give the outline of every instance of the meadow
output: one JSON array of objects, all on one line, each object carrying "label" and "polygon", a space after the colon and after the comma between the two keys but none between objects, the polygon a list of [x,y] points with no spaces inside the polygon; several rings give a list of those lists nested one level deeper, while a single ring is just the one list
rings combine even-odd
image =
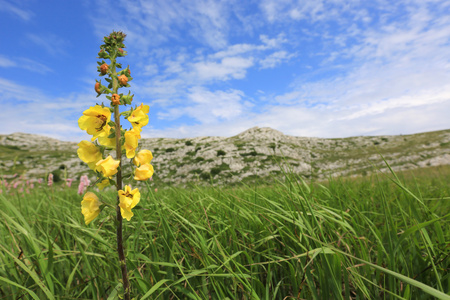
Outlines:
[{"label": "meadow", "polygon": [[[232,186],[197,186],[179,187],[147,185],[132,220],[124,223],[125,249],[133,298],[138,299],[417,299],[449,299],[450,285],[450,165],[395,173],[379,173],[357,178],[331,178],[325,181],[306,181],[286,170],[284,176],[266,184],[257,182]],[[121,278],[116,248],[115,210],[107,207],[88,227],[84,223],[76,187],[47,186],[43,184],[25,192],[6,192],[4,185],[0,200],[1,209],[0,242],[0,299],[118,299],[121,292]],[[111,191],[102,194],[111,204],[115,203],[115,193]]]}]

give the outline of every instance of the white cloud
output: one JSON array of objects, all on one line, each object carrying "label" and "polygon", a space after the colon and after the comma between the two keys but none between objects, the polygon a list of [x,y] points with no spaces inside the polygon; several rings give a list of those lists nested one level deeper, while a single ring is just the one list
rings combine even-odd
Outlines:
[{"label": "white cloud", "polygon": [[358,113],[358,109],[350,107],[342,110],[338,110],[325,106],[307,107],[299,105],[293,106],[275,106],[267,108],[263,113],[256,114],[250,112],[233,119],[210,124],[186,125],[159,130],[149,130],[149,137],[174,137],[172,138],[203,136],[232,136],[254,126],[274,128],[286,134],[296,136],[334,138],[364,135],[377,135],[410,134],[421,132],[448,129],[448,111],[450,111],[450,98],[446,101],[419,106],[399,107],[392,107],[381,110],[376,113],[367,114],[358,118],[344,118],[353,114]]},{"label": "white cloud", "polygon": [[12,59],[13,58],[8,58],[4,56],[0,56],[0,67],[8,68],[10,67],[14,67],[19,68],[38,73],[43,74],[50,72],[52,72],[52,69],[43,64],[27,58],[20,57]]},{"label": "white cloud", "polygon": [[278,51],[271,54],[259,61],[260,66],[261,64],[261,69],[273,68],[289,60],[295,56],[295,54],[290,54],[286,51]]},{"label": "white cloud", "polygon": [[27,39],[36,45],[42,48],[50,54],[53,55],[63,55],[67,52],[65,52],[64,48],[66,48],[68,43],[63,39],[56,35],[52,34],[44,33],[46,34],[39,34],[41,35],[33,34],[28,34],[26,35]]},{"label": "white cloud", "polygon": [[220,91],[222,90],[212,91],[207,90],[204,88],[199,86],[190,88],[187,98],[186,106],[169,109],[167,113],[159,113],[158,116],[163,119],[174,119],[183,116],[187,116],[203,124],[207,124],[216,123],[225,120],[235,119],[244,113],[248,109],[249,103],[243,103],[244,95],[242,91],[234,90]]},{"label": "white cloud", "polygon": [[11,67],[16,66],[16,63],[13,61],[4,56],[1,56],[0,54],[0,67]]},{"label": "white cloud", "polygon": [[209,61],[205,62],[201,62],[194,64],[195,75],[201,80],[219,80],[240,79],[244,78],[246,74],[246,70],[251,67],[254,63],[252,58],[235,57],[227,57],[218,62]]},{"label": "white cloud", "polygon": [[57,138],[63,140],[77,140],[88,137],[78,127],[77,120],[84,110],[95,104],[95,95],[89,94],[74,94],[55,98],[45,94],[39,89],[18,84],[12,81],[0,78],[0,98],[2,108],[0,111],[0,134],[5,134],[15,132],[24,132],[45,135]]},{"label": "white cloud", "polygon": [[18,17],[24,21],[29,21],[33,15],[31,11],[19,8],[17,5],[14,5],[7,1],[1,0],[0,1],[0,11],[5,11],[10,13]]},{"label": "white cloud", "polygon": [[[193,1],[185,0],[173,2],[160,0],[154,1],[149,1],[141,0],[139,1],[120,1],[114,6],[107,5],[101,1],[97,1],[93,6],[101,8],[95,10],[91,17],[95,20],[94,24],[100,36],[105,34],[111,27],[116,28],[120,28],[127,32],[129,40],[145,48],[171,40],[195,39],[199,43],[218,49],[227,46],[227,37],[229,29],[228,20],[230,6],[228,2],[205,0]],[[122,17],[125,15],[129,16],[126,18]],[[111,20],[114,20],[111,25]]]}]

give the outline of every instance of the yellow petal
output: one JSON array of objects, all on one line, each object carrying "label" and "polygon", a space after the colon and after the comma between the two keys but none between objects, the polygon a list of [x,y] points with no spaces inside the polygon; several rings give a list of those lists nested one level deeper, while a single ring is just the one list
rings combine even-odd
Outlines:
[{"label": "yellow petal", "polygon": [[118,191],[119,199],[119,205],[121,210],[121,214],[123,218],[127,219],[129,222],[134,213],[130,210],[133,208],[139,203],[140,199],[140,193],[138,189],[131,190],[131,189],[127,184],[124,189],[125,190],[120,190]]},{"label": "yellow petal", "polygon": [[149,164],[153,158],[152,152],[149,150],[148,150],[145,149],[138,152],[133,161],[134,164],[139,167],[140,165]]},{"label": "yellow petal", "polygon": [[154,170],[152,165],[148,164],[144,164],[135,170],[135,174],[134,179],[136,180],[143,181],[148,179],[151,178],[154,173]]},{"label": "yellow petal", "polygon": [[114,160],[110,154],[108,157],[104,159],[97,162],[96,165],[96,169],[100,171],[104,176],[105,177],[110,177],[114,175],[118,172],[118,167],[120,163],[120,161],[118,160]]},{"label": "yellow petal", "polygon": [[124,147],[126,150],[126,154],[127,158],[133,158],[135,155],[135,151],[138,146],[138,141],[141,137],[140,133],[141,129],[139,128],[133,128],[133,129],[126,131],[124,135],[125,136],[125,140]]},{"label": "yellow petal", "polygon": [[84,214],[85,224],[87,225],[99,215],[100,211],[99,207],[100,207],[101,203],[98,198],[95,194],[91,192],[87,192],[84,196],[82,201],[81,202],[81,209],[83,216]]},{"label": "yellow petal", "polygon": [[91,169],[95,169],[95,166],[98,161],[102,159],[102,155],[100,151],[96,145],[88,141],[83,140],[78,144],[79,148],[77,150],[78,157],[84,162],[88,164],[88,165]]}]

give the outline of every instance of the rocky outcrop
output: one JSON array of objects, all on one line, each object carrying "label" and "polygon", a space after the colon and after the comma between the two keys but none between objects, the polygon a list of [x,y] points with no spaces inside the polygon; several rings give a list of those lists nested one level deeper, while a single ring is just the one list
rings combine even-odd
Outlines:
[{"label": "rocky outcrop", "polygon": [[[232,137],[200,137],[180,139],[158,138],[143,139],[140,144],[142,148],[151,149],[154,155],[153,163],[156,171],[154,179],[162,182],[180,184],[213,180],[220,183],[239,182],[254,178],[266,178],[280,176],[284,170],[308,177],[313,176],[318,178],[337,175],[352,175],[365,174],[373,170],[373,166],[384,168],[383,156],[395,170],[450,164],[450,130],[439,131],[409,135],[389,136],[355,137],[339,139],[329,139],[288,136],[274,129],[254,127]],[[63,170],[68,177],[76,178],[90,170],[79,160],[76,153],[77,143],[59,141],[46,137],[21,133],[0,136],[0,174],[25,173],[32,177],[41,177],[56,169]]]}]

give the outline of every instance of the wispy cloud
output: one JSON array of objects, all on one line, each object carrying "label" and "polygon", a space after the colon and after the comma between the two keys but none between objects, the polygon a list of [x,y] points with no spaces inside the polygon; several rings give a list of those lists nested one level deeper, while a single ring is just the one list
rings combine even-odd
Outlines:
[{"label": "wispy cloud", "polygon": [[16,66],[16,63],[10,59],[4,56],[0,55],[0,67],[12,67]]},{"label": "wispy cloud", "polygon": [[288,61],[292,58],[296,56],[296,54],[294,53],[289,53],[286,51],[277,51],[260,60],[259,65],[260,63],[261,69],[273,68],[276,67],[276,66]]},{"label": "wispy cloud", "polygon": [[20,8],[18,5],[16,5],[4,0],[0,0],[0,11],[4,11],[12,14],[18,17],[24,21],[28,21],[32,18],[33,14],[30,10]]},{"label": "wispy cloud", "polygon": [[[227,36],[230,29],[228,19],[230,7],[227,2],[207,0],[193,1],[184,0],[180,1],[165,1],[159,0],[150,2],[141,0],[143,1],[123,1],[114,6],[102,5],[103,1],[97,1],[101,5],[94,5],[100,8],[92,16],[95,20],[97,31],[99,35],[104,35],[112,25],[117,25],[122,29],[126,30],[129,36],[129,40],[146,48],[150,45],[157,45],[170,40],[180,40],[193,39],[200,43],[217,49],[226,46],[227,42]],[[117,20],[118,24],[111,24],[111,20]],[[129,17],[123,18],[124,13]],[[151,39],[146,38],[151,35]]]},{"label": "wispy cloud", "polygon": [[54,34],[47,33],[39,35],[30,33],[26,35],[27,39],[36,45],[42,48],[47,52],[52,55],[62,55],[66,54],[65,48],[68,46],[68,42],[58,36]]},{"label": "wispy cloud", "polygon": [[[49,136],[63,140],[77,140],[88,137],[78,128],[77,121],[83,110],[95,103],[95,97],[90,94],[86,94],[68,95],[64,97],[53,97],[36,88],[21,85],[6,79],[0,78],[0,96],[1,100],[0,121],[0,134],[15,132],[37,133]],[[80,112],[75,115],[74,112]]]},{"label": "wispy cloud", "polygon": [[235,79],[240,79],[244,78],[246,74],[246,70],[254,64],[252,58],[234,57],[227,57],[218,62],[211,61],[205,62],[201,62],[194,64],[194,71],[196,76],[202,81],[207,80],[213,80],[215,79],[224,81],[232,78]]},{"label": "wispy cloud", "polygon": [[42,74],[49,73],[47,72],[52,72],[53,70],[47,66],[41,63],[35,61],[28,58],[21,57],[13,58],[9,58],[4,56],[0,56],[0,67],[7,68],[11,68],[13,67],[23,69],[37,73]]}]

